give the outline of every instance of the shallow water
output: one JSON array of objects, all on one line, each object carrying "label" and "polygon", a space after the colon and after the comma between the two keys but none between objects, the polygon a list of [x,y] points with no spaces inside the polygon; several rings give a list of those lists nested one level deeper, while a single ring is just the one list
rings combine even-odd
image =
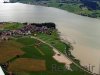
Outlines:
[{"label": "shallow water", "polygon": [[73,43],[72,44],[74,47],[74,51],[73,49],[72,53],[76,58],[80,60],[82,65],[87,66],[89,66],[89,64],[95,66],[93,72],[99,73],[100,56],[100,25],[100,20],[98,19],[96,19],[85,17],[70,13],[66,11],[50,7],[37,6],[24,4],[18,3],[13,3],[15,4],[9,3],[5,3],[7,4],[0,3],[0,21],[3,22],[7,21],[22,22],[33,22],[38,23],[49,22],[53,22],[57,24],[57,27],[58,29],[61,33],[61,37],[65,39],[66,40],[68,40]]}]

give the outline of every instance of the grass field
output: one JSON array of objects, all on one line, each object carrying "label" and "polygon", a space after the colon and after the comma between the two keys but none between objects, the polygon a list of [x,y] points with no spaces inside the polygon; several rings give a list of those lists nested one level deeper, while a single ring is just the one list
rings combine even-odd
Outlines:
[{"label": "grass field", "polygon": [[[17,75],[21,75],[23,73],[28,75],[32,75],[36,74],[41,75],[41,74],[45,75],[49,75],[53,74],[53,75],[57,73],[59,71],[56,71],[52,72],[52,67],[55,63],[58,67],[59,66],[64,68],[64,64],[59,63],[52,58],[53,54],[54,56],[54,51],[53,53],[52,48],[45,44],[41,42],[41,44],[40,44],[37,46],[37,45],[38,43],[39,41],[32,38],[27,37],[25,38],[20,38],[16,40],[18,42],[24,45],[23,49],[22,47],[21,49],[26,53],[19,58],[30,58],[40,60],[45,60],[46,70],[45,72],[30,72],[32,73],[28,72],[17,72],[16,75],[19,74]],[[42,51],[43,54],[41,54]],[[58,74],[60,75],[62,73]],[[65,72],[67,71],[62,71]],[[30,40],[30,44],[29,42]],[[36,45],[37,47],[36,49]]]},{"label": "grass field", "polygon": [[[38,33],[37,36],[37,37],[45,41],[50,44],[56,48],[61,52],[64,54],[65,54],[65,51],[68,55],[70,52],[70,54],[71,55],[67,56],[79,65],[81,66],[80,63],[80,61],[76,59],[75,58],[72,54],[71,54],[70,48],[71,48],[73,47],[69,44],[66,44],[60,40],[58,32],[56,30],[51,34],[53,35],[48,35],[44,34],[40,33],[42,34]],[[72,70],[74,71],[72,72],[71,73],[73,74],[70,74],[69,70],[66,74],[68,74],[69,71],[69,74],[70,75],[76,74],[73,72],[75,72],[79,75],[84,75],[84,73],[87,75],[91,75],[83,71],[75,65],[73,64],[72,64],[70,65]]]},{"label": "grass field", "polygon": [[[54,55],[54,51],[53,53],[52,48],[45,44],[35,39],[28,37],[24,37],[20,38],[14,39],[4,42],[2,42],[2,46],[1,44],[0,48],[4,50],[5,54],[2,55],[6,55],[9,56],[11,55],[11,59],[10,57],[6,58],[7,60],[10,59],[8,60],[12,59],[13,56],[12,55],[16,55],[16,53],[20,54],[17,52],[14,53],[9,50],[20,51],[22,52],[20,56],[21,57],[16,58],[10,62],[10,64],[8,68],[8,71],[12,71],[15,75],[56,75],[54,74],[61,75],[67,75],[65,74],[72,75],[81,75],[81,74],[83,75],[84,72],[82,71],[70,71],[66,69],[65,68],[64,64],[59,63],[51,57]],[[53,65],[56,65],[56,69],[53,69]],[[6,52],[10,53],[7,55]],[[54,34],[57,36],[59,35]],[[0,53],[3,51],[1,50],[0,50],[1,52]],[[43,54],[40,53],[42,52]],[[4,58],[3,60],[5,60]],[[59,69],[60,67],[60,71]],[[87,75],[89,75],[88,73]],[[0,54],[1,55],[3,54]]]},{"label": "grass field", "polygon": [[15,55],[23,55],[24,53],[20,48],[23,46],[18,43],[14,41],[3,41],[1,42],[0,43],[0,63],[4,63],[9,60],[15,57],[17,56]]},{"label": "grass field", "polygon": [[16,23],[18,22],[12,23],[7,22],[3,24],[3,29],[8,30],[13,30],[18,29],[23,27],[23,24],[21,23]]},{"label": "grass field", "polygon": [[[20,58],[11,63],[10,64],[8,68],[8,71],[13,72],[33,72],[31,71],[35,72],[33,71],[37,72],[35,71],[41,72],[42,71],[46,71],[45,61],[43,60],[38,60],[30,58]],[[23,63],[24,63],[24,64],[23,65]]]},{"label": "grass field", "polygon": [[4,29],[4,25],[2,24],[0,24],[0,30],[3,30]]},{"label": "grass field", "polygon": [[[66,46],[66,44],[61,41],[58,33],[56,29],[52,34],[53,35],[47,35],[42,33],[38,33],[37,36],[38,37],[43,40],[47,42],[48,43],[49,43],[55,47],[59,50],[64,53]],[[67,47],[67,48],[69,48],[68,44]],[[68,50],[70,49],[67,49],[67,51]]]}]

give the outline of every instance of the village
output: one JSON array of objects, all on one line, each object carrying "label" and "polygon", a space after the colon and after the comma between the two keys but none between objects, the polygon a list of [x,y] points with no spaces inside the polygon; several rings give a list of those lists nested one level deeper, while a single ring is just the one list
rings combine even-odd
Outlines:
[{"label": "village", "polygon": [[11,38],[12,37],[16,36],[20,36],[31,35],[31,34],[36,35],[36,33],[45,33],[49,35],[51,35],[52,29],[55,29],[55,24],[53,23],[40,23],[42,24],[34,23],[28,23],[30,24],[26,23],[23,23],[24,27],[20,28],[21,29],[11,30],[4,30],[0,31],[0,41],[3,40],[7,40]]}]

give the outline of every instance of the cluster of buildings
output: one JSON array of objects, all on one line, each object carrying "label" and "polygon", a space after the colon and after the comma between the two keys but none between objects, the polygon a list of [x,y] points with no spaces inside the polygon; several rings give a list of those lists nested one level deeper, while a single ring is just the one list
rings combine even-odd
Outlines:
[{"label": "cluster of buildings", "polygon": [[32,23],[31,24],[23,23],[24,27],[21,28],[16,30],[4,30],[0,31],[0,40],[8,40],[10,37],[15,36],[21,36],[34,34],[39,33],[45,33],[49,35],[51,34],[53,28],[54,30],[55,28],[55,24],[53,23],[44,23],[40,24]]}]

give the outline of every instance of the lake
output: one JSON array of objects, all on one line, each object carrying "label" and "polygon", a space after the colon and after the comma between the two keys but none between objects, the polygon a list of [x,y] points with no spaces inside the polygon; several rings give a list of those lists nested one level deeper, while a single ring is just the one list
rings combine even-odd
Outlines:
[{"label": "lake", "polygon": [[76,58],[80,60],[82,65],[85,66],[89,66],[90,63],[90,66],[95,66],[93,72],[95,73],[99,73],[100,57],[100,20],[98,19],[91,18],[87,17],[80,16],[72,13],[70,13],[66,11],[55,8],[49,7],[40,6],[30,5],[18,3],[0,3],[0,22],[18,22],[32,22],[39,23],[48,22],[52,22],[56,23],[58,29],[61,33],[61,37],[65,40],[67,40],[71,42],[74,48],[74,51],[73,49],[72,53]]}]

